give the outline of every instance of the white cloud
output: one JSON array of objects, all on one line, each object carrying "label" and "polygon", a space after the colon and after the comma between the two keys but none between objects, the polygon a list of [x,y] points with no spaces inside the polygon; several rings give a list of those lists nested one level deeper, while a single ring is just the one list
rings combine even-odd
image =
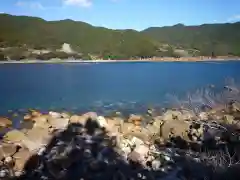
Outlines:
[{"label": "white cloud", "polygon": [[240,13],[239,15],[235,15],[227,19],[229,20],[227,20],[228,22],[239,21],[240,19]]},{"label": "white cloud", "polygon": [[66,5],[70,5],[84,7],[88,7],[92,6],[92,0],[63,0],[64,4]]},{"label": "white cloud", "polygon": [[29,2],[23,1],[19,1],[15,4],[20,7],[25,7],[33,9],[44,9],[44,6],[39,2]]}]

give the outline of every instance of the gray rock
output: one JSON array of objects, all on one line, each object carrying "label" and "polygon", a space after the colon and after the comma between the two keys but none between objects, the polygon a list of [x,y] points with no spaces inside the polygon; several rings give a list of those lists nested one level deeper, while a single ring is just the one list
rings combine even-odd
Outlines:
[{"label": "gray rock", "polygon": [[161,165],[161,161],[159,160],[153,160],[152,162],[152,166],[153,170],[159,170]]}]

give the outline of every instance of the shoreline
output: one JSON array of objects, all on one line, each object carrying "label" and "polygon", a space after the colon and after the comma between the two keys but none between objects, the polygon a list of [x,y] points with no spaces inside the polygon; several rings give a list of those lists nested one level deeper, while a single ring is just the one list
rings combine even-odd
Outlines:
[{"label": "shoreline", "polygon": [[[162,169],[171,175],[171,171],[166,171],[170,165],[172,171],[175,168],[174,163],[184,168],[183,164],[197,158],[199,163],[202,163],[202,169],[205,165],[207,156],[200,150],[204,147],[210,152],[211,146],[204,146],[204,141],[213,140],[216,147],[215,151],[221,153],[230,153],[222,150],[220,146],[224,143],[226,148],[235,147],[234,140],[228,141],[224,139],[229,135],[232,139],[237,137],[237,130],[232,133],[225,128],[237,122],[239,113],[238,109],[231,109],[231,111],[226,110],[232,106],[217,109],[213,109],[209,111],[203,111],[199,113],[195,113],[188,109],[169,109],[158,115],[154,115],[154,111],[149,110],[145,115],[135,114],[131,114],[127,117],[122,117],[120,112],[110,117],[100,115],[93,111],[80,114],[66,112],[50,111],[44,113],[33,109],[28,111],[24,116],[19,119],[20,123],[18,128],[14,127],[11,119],[6,117],[0,117],[1,127],[7,131],[2,131],[0,146],[0,163],[6,165],[10,164],[9,169],[0,169],[5,172],[4,177],[8,176],[10,170],[14,172],[13,176],[17,175],[25,177],[29,172],[24,168],[29,166],[29,159],[33,157],[40,157],[43,161],[30,161],[35,170],[42,170],[38,167],[54,164],[54,166],[47,166],[51,172],[66,162],[71,165],[76,165],[77,161],[87,166],[89,162],[89,156],[82,154],[94,148],[99,150],[97,157],[106,157],[96,161],[101,165],[105,162],[106,164],[110,161],[103,161],[109,156],[104,152],[111,152],[120,160],[130,166],[132,162],[136,162],[145,168],[150,161],[151,167],[158,171]],[[185,148],[176,142],[180,138],[185,144]],[[213,125],[212,115],[218,117]],[[207,137],[203,136],[205,132],[213,132]],[[74,152],[78,152],[81,156],[71,156]],[[187,162],[183,158],[179,159],[179,156],[184,157],[188,155]],[[40,171],[41,175],[45,175],[46,171]],[[155,167],[156,160],[160,165]],[[174,154],[170,154],[168,150],[175,152]],[[195,144],[195,150],[191,144]],[[216,157],[213,155],[208,159]],[[206,121],[209,128],[206,128]],[[221,132],[219,136],[216,132]],[[211,159],[208,164],[211,165]],[[90,125],[94,125],[93,129]],[[133,155],[137,154],[137,158]],[[198,125],[196,127],[196,120]],[[118,166],[122,165],[121,162]]]},{"label": "shoreline", "polygon": [[42,60],[31,60],[13,61],[0,61],[0,64],[34,64],[41,63],[45,64],[58,63],[96,63],[107,63],[132,62],[217,62],[236,61],[240,61],[240,58],[234,58],[224,59],[220,58],[208,59],[196,59],[192,60],[186,59],[171,59],[167,58],[159,60],[161,59],[153,60],[155,59],[145,60],[46,60],[48,61]]}]

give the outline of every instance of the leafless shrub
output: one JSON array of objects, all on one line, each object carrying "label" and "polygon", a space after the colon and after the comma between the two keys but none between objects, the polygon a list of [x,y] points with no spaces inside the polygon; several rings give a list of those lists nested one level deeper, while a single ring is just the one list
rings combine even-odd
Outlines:
[{"label": "leafless shrub", "polygon": [[232,156],[229,151],[227,146],[226,145],[225,150],[223,150],[209,151],[201,153],[200,157],[203,162],[212,167],[215,172],[220,172],[226,169],[227,168],[240,164],[240,162],[236,156],[237,156],[237,154],[236,150]]},{"label": "leafless shrub", "polygon": [[215,92],[213,88],[208,88],[210,87],[199,89],[193,93],[188,93],[186,97],[182,99],[179,98],[175,95],[168,94],[167,97],[168,101],[175,107],[187,109],[193,111],[196,115],[203,111],[205,110],[203,109],[212,109],[220,107],[226,108],[229,104],[231,102],[235,101],[240,102],[240,86],[239,86],[235,83],[233,79],[229,78],[226,81],[226,85],[224,89],[220,92]]},{"label": "leafless shrub", "polygon": [[180,99],[175,95],[169,95],[168,93],[167,97],[170,103],[171,103],[176,107],[177,105],[179,109],[180,108],[187,109],[192,111],[196,114],[200,113],[203,109],[204,108],[212,109],[215,107],[217,107],[219,102],[217,100],[216,96],[210,89],[206,88],[207,89],[200,89],[198,90],[194,93],[188,93],[186,98],[182,99]]},{"label": "leafless shrub", "polygon": [[229,78],[227,78],[225,84],[223,94],[224,98],[228,100],[229,101],[235,101],[240,102],[240,86],[237,84],[236,83],[234,80],[235,79]]}]

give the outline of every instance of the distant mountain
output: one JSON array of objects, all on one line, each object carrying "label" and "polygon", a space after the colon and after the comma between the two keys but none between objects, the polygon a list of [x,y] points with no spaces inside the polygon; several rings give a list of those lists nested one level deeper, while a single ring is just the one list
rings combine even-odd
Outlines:
[{"label": "distant mountain", "polygon": [[54,49],[60,48],[63,43],[71,44],[74,50],[84,53],[88,53],[101,56],[116,56],[120,58],[128,58],[134,56],[151,56],[155,55],[159,44],[149,38],[134,30],[113,30],[101,27],[95,27],[89,24],[82,22],[78,22],[70,20],[50,21],[46,21],[39,18],[23,16],[14,16],[6,14],[0,14],[0,41],[3,46],[19,46],[26,45],[29,47],[37,49],[49,48]]},{"label": "distant mountain", "polygon": [[178,24],[174,26],[164,27],[152,27],[140,32],[133,30],[114,30],[101,27],[96,27],[86,23],[70,20],[69,19],[57,21],[46,21],[40,18],[23,16],[16,16],[5,14],[0,14],[0,47],[14,47],[55,50],[60,48],[65,43],[70,44],[73,50],[85,55],[91,55],[104,58],[127,59],[134,57],[165,56],[180,56],[217,55],[226,55],[231,54],[240,56],[240,23],[226,24],[206,24],[198,26],[185,26],[182,24]]},{"label": "distant mountain", "polygon": [[235,23],[217,24],[205,24],[198,26],[185,26],[182,24],[178,24],[174,26],[162,27],[153,27],[143,30],[142,34],[146,35],[160,42],[173,45],[180,48],[187,49],[195,49],[199,50],[201,55],[209,55],[213,52],[218,55],[222,55],[233,54],[240,56],[240,22]]}]

